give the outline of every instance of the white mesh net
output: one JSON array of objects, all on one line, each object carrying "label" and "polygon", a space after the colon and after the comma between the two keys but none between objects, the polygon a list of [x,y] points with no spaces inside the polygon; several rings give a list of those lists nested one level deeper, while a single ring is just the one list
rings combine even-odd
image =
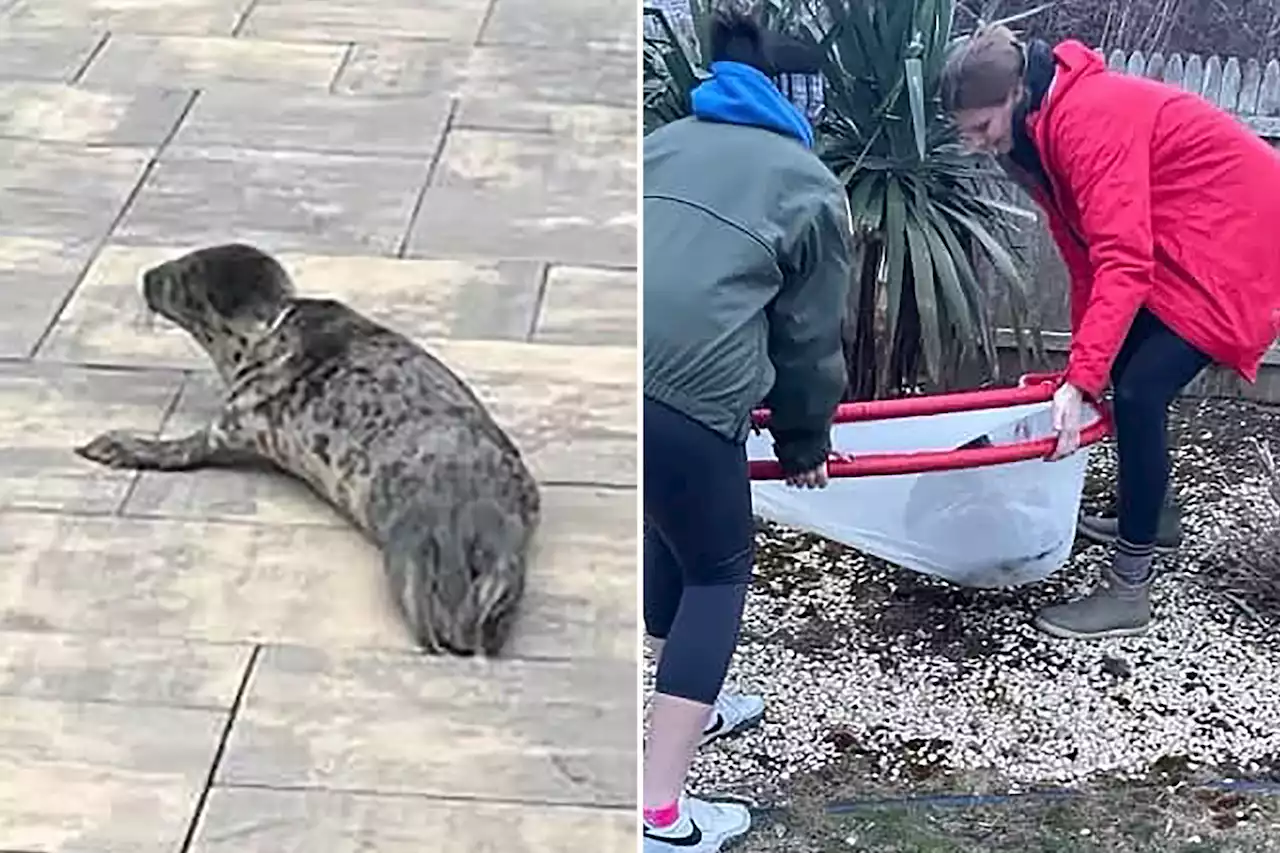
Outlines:
[{"label": "white mesh net", "polygon": [[[823,536],[910,570],[940,577],[961,585],[990,588],[1012,586],[1043,580],[1063,565],[1072,548],[1088,456],[1087,449],[1054,463],[1039,459],[973,469],[905,475],[832,479],[823,490],[793,489],[781,481],[752,481],[755,513],[768,520]],[[838,453],[857,454],[955,449],[985,437],[998,445],[1052,436],[1050,403],[1039,403],[998,409],[836,425],[833,429],[833,449]],[[747,451],[752,460],[773,457],[771,436],[767,432],[749,437]]]}]

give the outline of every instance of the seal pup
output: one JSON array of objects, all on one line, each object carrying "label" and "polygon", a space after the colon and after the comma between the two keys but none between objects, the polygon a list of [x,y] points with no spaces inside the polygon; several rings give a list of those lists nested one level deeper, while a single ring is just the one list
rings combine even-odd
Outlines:
[{"label": "seal pup", "polygon": [[74,451],[82,457],[115,468],[174,471],[267,463],[302,480],[381,548],[392,597],[421,650],[432,653],[497,655],[507,640],[524,588],[528,550],[541,513],[538,487],[516,447],[467,385],[441,362],[405,336],[376,323],[336,300],[299,298],[279,261],[250,245],[230,244],[199,249],[145,271],[141,281],[147,307],[189,332],[209,356],[228,389],[224,406],[208,426],[186,437],[161,441],[122,431],[105,432]]}]

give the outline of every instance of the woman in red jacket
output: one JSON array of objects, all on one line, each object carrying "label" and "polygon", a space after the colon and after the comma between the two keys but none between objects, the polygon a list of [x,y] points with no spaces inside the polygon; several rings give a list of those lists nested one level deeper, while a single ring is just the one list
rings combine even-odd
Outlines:
[{"label": "woman in red jacket", "polygon": [[1077,450],[1082,399],[1096,400],[1112,385],[1118,459],[1117,519],[1082,519],[1082,533],[1116,541],[1115,557],[1099,586],[1084,599],[1044,609],[1036,618],[1037,628],[1070,639],[1140,634],[1149,624],[1151,567],[1155,547],[1176,545],[1176,530],[1161,530],[1170,466],[1167,437],[1167,405],[1210,363],[1222,364],[1254,382],[1261,358],[1280,332],[1280,242],[1274,231],[1280,220],[1280,156],[1239,122],[1204,99],[1167,84],[1109,70],[1096,52],[1071,39],[1051,50],[1043,41],[1021,45],[1007,28],[990,26],[972,35],[948,59],[942,78],[943,102],[970,149],[994,153],[1041,206],[1070,275],[1072,341],[1066,375],[1053,403],[1059,457]]}]

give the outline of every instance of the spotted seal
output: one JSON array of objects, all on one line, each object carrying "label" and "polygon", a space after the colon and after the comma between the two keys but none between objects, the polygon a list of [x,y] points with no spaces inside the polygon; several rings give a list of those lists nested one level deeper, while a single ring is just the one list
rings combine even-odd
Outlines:
[{"label": "spotted seal", "polygon": [[74,451],[80,456],[112,467],[164,471],[267,463],[304,481],[382,549],[391,595],[421,649],[430,653],[496,655],[507,640],[524,590],[527,553],[540,516],[540,492],[520,453],[474,393],[447,366],[406,337],[368,319],[339,301],[296,297],[292,281],[277,259],[249,245],[230,244],[199,249],[145,271],[141,282],[147,307],[187,331],[205,350],[228,388],[226,403],[207,427],[182,438],[162,441],[120,431],[106,432]]}]

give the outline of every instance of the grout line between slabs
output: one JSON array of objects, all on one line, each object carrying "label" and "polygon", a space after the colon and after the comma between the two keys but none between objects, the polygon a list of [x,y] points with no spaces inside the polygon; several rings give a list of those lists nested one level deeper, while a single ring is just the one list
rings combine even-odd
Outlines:
[{"label": "grout line between slabs", "polygon": [[528,798],[508,797],[495,797],[437,794],[352,787],[337,788],[300,785],[276,785],[261,783],[228,783],[215,786],[224,790],[269,791],[285,793],[301,793],[339,794],[350,796],[465,804],[489,804],[511,806],[528,806],[550,809],[588,809],[612,812],[624,812],[634,809],[634,803],[605,803],[586,801],[551,801]]},{"label": "grout line between slabs", "polygon": [[553,263],[544,261],[541,266],[531,319],[525,338],[525,342],[533,342],[537,332],[545,305],[546,294],[548,289],[550,276]]},{"label": "grout line between slabs", "polygon": [[358,44],[354,41],[348,43],[346,48],[340,60],[333,76],[328,86],[328,93],[332,95],[336,94],[340,80],[350,64]]},{"label": "grout line between slabs", "polygon": [[105,48],[112,35],[111,30],[106,30],[91,50],[86,58],[80,66],[71,77],[67,84],[74,86],[80,84],[87,73],[90,67],[97,59]]},{"label": "grout line between slabs", "polygon": [[123,221],[152,174],[163,153],[177,133],[199,97],[201,90],[196,88],[191,93],[169,133],[163,138],[144,167],[138,179],[102,236],[95,246],[72,286],[60,301],[50,320],[29,351],[28,358],[34,361],[57,326],[70,303],[83,285],[85,279],[103,250],[110,242],[116,230]]},{"label": "grout line between slabs", "polygon": [[210,794],[215,785],[215,779],[224,756],[233,729],[246,696],[263,647],[259,644],[253,647],[245,667],[244,673],[230,710],[204,784],[198,798],[185,836],[178,853],[189,853],[204,815]]},{"label": "grout line between slabs", "polygon": [[489,26],[493,16],[496,10],[497,0],[489,0],[487,4],[475,36],[472,42],[472,47],[478,47],[482,45],[485,33]]},{"label": "grout line between slabs", "polygon": [[406,257],[415,226],[424,204],[426,195],[434,179],[460,108],[460,99],[452,96],[442,132],[430,160],[422,185],[416,198],[403,236],[394,256],[402,259]]},{"label": "grout line between slabs", "polygon": [[251,0],[238,17],[231,30],[231,37],[236,38],[240,36],[247,25],[250,17],[259,4],[259,0]]},{"label": "grout line between slabs", "polygon": [[[175,392],[167,403],[163,411],[154,435],[157,440],[163,435],[165,429],[184,396],[191,378],[191,373],[184,373]],[[114,515],[124,517],[128,515],[128,507],[136,492],[142,478],[146,472],[142,470],[134,470],[116,508]]]},{"label": "grout line between slabs", "polygon": [[41,369],[70,369],[131,375],[145,374],[164,375],[177,374],[181,377],[188,375],[212,373],[212,369],[208,369],[167,365],[155,365],[86,361],[67,361],[59,359],[34,359],[28,356],[0,356],[0,367],[31,367]]}]

